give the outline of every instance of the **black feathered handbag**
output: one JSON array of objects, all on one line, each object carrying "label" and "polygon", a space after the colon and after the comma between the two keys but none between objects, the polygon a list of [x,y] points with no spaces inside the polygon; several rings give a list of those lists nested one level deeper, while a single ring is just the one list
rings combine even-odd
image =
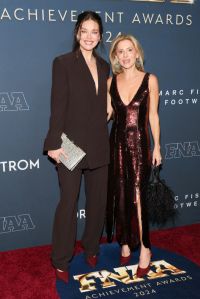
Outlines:
[{"label": "black feathered handbag", "polygon": [[173,191],[167,186],[164,180],[160,179],[159,173],[160,171],[160,167],[158,166],[153,166],[151,172],[150,180],[149,181],[147,191],[147,201],[148,217],[150,222],[155,225],[162,226],[169,220],[174,220],[177,215],[177,209],[176,211],[174,207],[175,203],[175,200]]}]

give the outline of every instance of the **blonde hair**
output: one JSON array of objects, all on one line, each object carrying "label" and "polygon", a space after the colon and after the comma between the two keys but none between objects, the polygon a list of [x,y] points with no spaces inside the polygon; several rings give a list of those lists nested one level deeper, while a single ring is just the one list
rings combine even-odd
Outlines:
[{"label": "blonde hair", "polygon": [[135,64],[136,68],[140,71],[144,71],[144,67],[143,65],[144,59],[144,55],[143,50],[140,44],[136,38],[134,36],[130,35],[120,34],[114,39],[111,45],[110,52],[109,56],[112,68],[112,70],[114,74],[118,74],[122,72],[123,70],[116,58],[116,50],[119,43],[120,42],[124,40],[128,40],[132,42],[133,45],[138,53],[139,57],[136,60]]}]

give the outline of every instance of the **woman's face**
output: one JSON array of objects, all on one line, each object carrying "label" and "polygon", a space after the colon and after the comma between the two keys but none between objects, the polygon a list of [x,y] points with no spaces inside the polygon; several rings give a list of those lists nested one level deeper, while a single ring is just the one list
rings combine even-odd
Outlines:
[{"label": "woman's face", "polygon": [[138,53],[135,47],[131,41],[129,40],[121,40],[117,45],[115,54],[118,61],[122,68],[128,69],[135,65],[136,58],[138,58]]},{"label": "woman's face", "polygon": [[86,20],[88,21],[84,21],[80,27],[77,36],[77,38],[79,42],[80,46],[81,49],[87,51],[91,51],[96,47],[100,40],[100,36],[99,27],[98,23],[92,20]]}]

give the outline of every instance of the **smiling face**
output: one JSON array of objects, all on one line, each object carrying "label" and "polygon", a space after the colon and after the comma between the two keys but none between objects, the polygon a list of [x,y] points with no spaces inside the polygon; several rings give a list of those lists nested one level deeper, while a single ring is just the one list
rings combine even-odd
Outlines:
[{"label": "smiling face", "polygon": [[118,62],[121,66],[122,68],[127,69],[128,69],[135,66],[136,59],[137,59],[139,55],[134,45],[130,40],[126,39],[124,39],[119,42],[116,47],[115,56]]},{"label": "smiling face", "polygon": [[100,36],[99,27],[98,23],[90,19],[83,22],[78,31],[77,38],[78,42],[79,40],[80,49],[83,50],[88,51],[92,51],[98,44],[100,40]]}]

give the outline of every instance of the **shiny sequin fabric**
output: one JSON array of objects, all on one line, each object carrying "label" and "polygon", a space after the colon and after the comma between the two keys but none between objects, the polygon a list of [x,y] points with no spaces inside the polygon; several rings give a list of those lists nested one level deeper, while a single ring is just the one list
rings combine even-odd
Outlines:
[{"label": "shiny sequin fabric", "polygon": [[142,219],[142,239],[145,247],[150,248],[149,231],[147,214],[145,198],[146,194],[147,184],[149,178],[151,167],[151,162],[150,141],[148,127],[149,95],[148,83],[149,73],[146,73],[138,90],[128,105],[124,104],[117,87],[117,77],[113,75],[110,90],[114,112],[114,120],[112,126],[110,137],[110,163],[109,170],[108,195],[106,221],[106,228],[108,241],[112,241],[114,233],[120,245],[128,244],[131,250],[133,250],[140,245],[139,222],[138,223],[137,204],[138,198],[140,198]]}]

